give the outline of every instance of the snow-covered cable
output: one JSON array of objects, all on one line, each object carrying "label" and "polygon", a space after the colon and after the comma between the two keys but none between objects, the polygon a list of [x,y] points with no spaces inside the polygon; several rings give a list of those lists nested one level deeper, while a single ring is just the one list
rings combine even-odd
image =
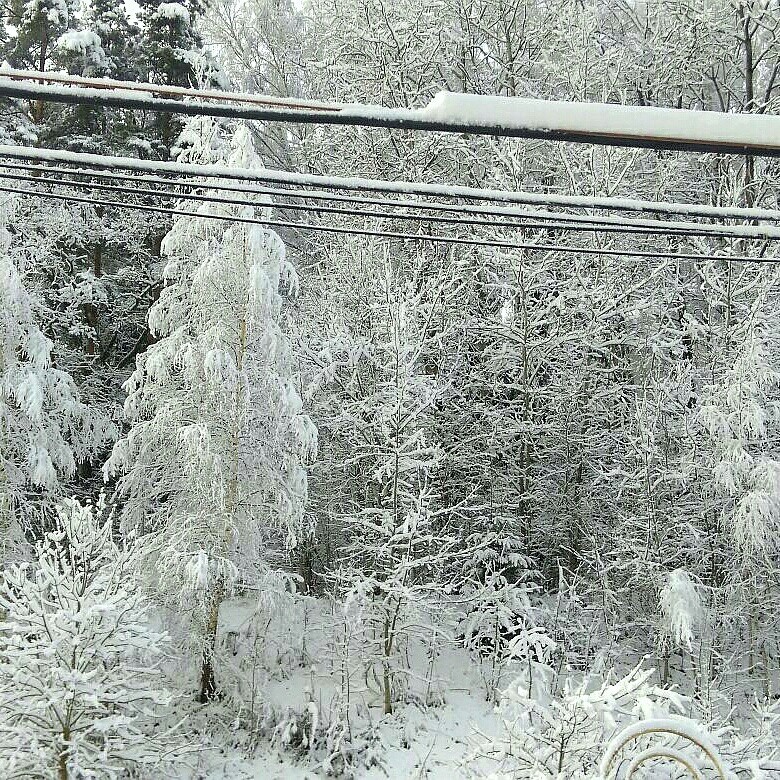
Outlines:
[{"label": "snow-covered cable", "polygon": [[[615,223],[592,218],[585,222],[569,222],[569,214],[558,214],[559,222],[545,221],[504,221],[497,215],[492,220],[467,215],[457,217],[394,211],[360,210],[319,205],[309,205],[276,201],[273,208],[284,211],[295,211],[423,222],[465,226],[487,226],[498,229],[560,230],[570,232],[590,232],[623,233],[657,236],[710,237],[773,240],[780,240],[780,228],[772,226],[727,226],[683,222],[677,223],[646,220],[637,223],[627,220]],[[141,196],[149,196],[203,202],[256,206],[256,201],[233,197],[228,198],[207,194],[178,192],[82,181],[75,181],[53,178],[50,174],[85,175],[81,172],[62,171],[35,166],[35,170],[47,174],[43,177],[0,172],[0,178],[33,183],[41,183],[99,191],[106,191]],[[137,182],[162,183],[167,187],[178,186],[178,182],[164,179],[147,179],[139,176]],[[517,215],[533,219],[551,220],[549,213],[538,215],[533,211]],[[204,189],[204,183],[189,183]],[[208,189],[222,189],[209,184]],[[105,178],[111,178],[111,174],[104,174]],[[123,177],[129,181],[133,177]]]},{"label": "snow-covered cable", "polygon": [[124,202],[90,198],[73,195],[15,188],[0,186],[0,192],[78,203],[152,212],[176,216],[202,217],[208,219],[225,220],[259,225],[338,234],[371,236],[383,238],[519,250],[547,251],[572,254],[634,258],[737,262],[772,263],[779,262],[780,258],[773,256],[769,257],[742,255],[685,253],[669,251],[627,250],[554,244],[518,242],[416,233],[410,233],[342,227],[330,224],[319,224],[277,220],[261,219],[207,213]]},{"label": "snow-covered cable", "polygon": [[259,95],[234,97],[230,94],[189,92],[185,95],[160,98],[129,83],[96,81],[89,85],[40,83],[50,75],[42,72],[5,70],[0,76],[0,96],[144,110],[185,115],[312,124],[324,124],[503,136],[656,149],[780,156],[780,117],[773,116],[629,106],[614,104],[550,101],[521,98],[439,92],[426,107],[410,109],[360,104],[316,103],[301,101],[283,103],[272,96]]},{"label": "snow-covered cable", "polygon": [[780,221],[780,209],[728,207],[622,198],[555,194],[470,187],[466,186],[403,181],[391,181],[353,177],[330,176],[265,169],[251,171],[228,166],[179,163],[16,146],[0,144],[0,158],[24,159],[45,162],[87,166],[100,169],[135,171],[148,174],[165,174],[249,182],[272,183],[288,186],[319,187],[325,189],[410,195],[530,205],[556,206],[579,209],[598,209],[719,219]]}]

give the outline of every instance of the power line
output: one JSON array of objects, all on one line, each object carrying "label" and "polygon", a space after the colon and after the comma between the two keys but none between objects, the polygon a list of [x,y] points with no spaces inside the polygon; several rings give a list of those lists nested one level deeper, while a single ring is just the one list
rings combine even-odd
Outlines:
[{"label": "power line", "polygon": [[[758,114],[738,114],[592,103],[578,103],[440,92],[426,107],[415,109],[305,101],[287,102],[267,95],[237,96],[226,93],[204,93],[196,89],[177,96],[160,98],[144,87],[140,92],[133,82],[93,82],[88,85],[66,76],[59,77],[59,84],[45,83],[51,75],[44,72],[6,70],[0,80],[0,96],[74,104],[115,107],[185,115],[325,125],[337,125],[513,137],[666,150],[724,153],[760,156],[780,156],[780,145],[772,140],[780,137],[780,117]],[[196,98],[199,102],[185,102],[185,98]]]},{"label": "power line", "polygon": [[[634,226],[593,221],[586,224],[562,222],[509,222],[497,220],[449,217],[405,212],[395,212],[349,209],[318,205],[304,205],[275,201],[266,205],[273,209],[369,218],[412,221],[473,227],[482,226],[498,229],[535,230],[578,232],[597,232],[659,236],[741,238],[780,240],[780,229],[769,230],[760,236],[746,235],[738,230],[741,226],[672,226],[664,224]],[[46,168],[45,178],[4,172],[0,171],[0,178],[31,183],[43,183],[60,187],[71,187],[97,191],[106,191],[132,195],[231,205],[255,206],[262,205],[253,200],[218,197],[210,194],[182,193],[99,183],[62,180],[52,177],[51,173],[70,173]],[[166,181],[173,187],[177,182]]]},{"label": "power line", "polygon": [[[34,171],[38,173],[98,178],[194,189],[200,189],[310,200],[378,206],[400,207],[438,213],[455,213],[469,215],[468,219],[457,220],[447,217],[427,217],[411,214],[385,214],[289,204],[275,200],[274,207],[283,210],[341,212],[361,215],[455,224],[464,224],[539,229],[563,229],[586,232],[647,233],[654,235],[683,235],[688,236],[780,240],[780,228],[769,226],[720,225],[716,224],[650,220],[640,220],[614,217],[496,207],[474,207],[469,205],[434,203],[423,201],[388,199],[335,195],[331,193],[235,185],[211,181],[207,183],[140,175],[131,175],[93,170],[53,168],[49,166],[1,161],[0,168]],[[492,220],[472,219],[471,215],[492,217],[502,220],[509,217],[544,220],[556,220],[563,224],[506,223]],[[255,206],[255,201],[234,200],[230,202]],[[17,178],[21,180],[40,181],[39,176],[33,179],[9,175],[5,178]],[[201,196],[187,196],[179,194],[183,199],[202,200]],[[154,192],[150,194],[168,197],[167,193]],[[120,190],[95,184],[96,188]],[[72,186],[82,186],[76,181]],[[587,227],[576,227],[580,223]]]},{"label": "power line", "polygon": [[487,239],[475,239],[463,237],[350,228],[331,225],[251,218],[235,215],[201,212],[82,197],[74,195],[13,188],[0,185],[0,191],[19,196],[26,196],[92,205],[165,214],[170,216],[200,218],[301,230],[437,243],[464,245],[479,247],[556,252],[571,254],[633,258],[666,259],[701,261],[772,263],[780,261],[776,256],[772,258],[743,255],[719,255],[665,251],[631,250],[506,241]]},{"label": "power line", "polygon": [[[780,222],[780,209],[727,207],[621,198],[571,195],[477,188],[460,185],[448,185],[403,181],[391,181],[352,177],[330,176],[264,169],[252,170],[219,165],[207,165],[144,160],[139,159],[5,145],[0,145],[0,157],[70,165],[83,165],[100,170],[123,170],[146,174],[163,174],[223,180],[279,184],[285,186],[317,187],[328,190],[360,192],[373,192],[409,196],[431,197],[536,206],[553,206],[576,209],[590,209],[698,217],[709,219],[727,219]],[[463,204],[451,204],[460,209]]]},{"label": "power line", "polygon": [[324,111],[340,111],[338,106],[322,102],[252,94],[214,90],[207,90],[142,82],[128,82],[105,78],[93,78],[61,73],[8,69],[1,72],[0,76],[15,81],[34,81],[40,83],[50,83],[112,90],[119,89],[125,91],[146,93],[155,96],[164,96],[177,98],[192,97],[200,99],[304,109],[316,109]]}]

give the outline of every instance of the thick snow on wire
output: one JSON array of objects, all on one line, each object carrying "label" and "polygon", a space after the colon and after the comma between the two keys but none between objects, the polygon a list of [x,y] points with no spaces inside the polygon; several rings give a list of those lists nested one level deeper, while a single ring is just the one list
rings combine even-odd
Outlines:
[{"label": "thick snow on wire", "polygon": [[[441,91],[427,106],[419,108],[396,108],[354,103],[290,103],[281,106],[271,95],[256,95],[254,99],[265,98],[267,105],[250,105],[232,102],[230,93],[222,94],[223,102],[205,103],[196,108],[191,105],[165,106],[168,110],[238,119],[279,120],[317,124],[357,125],[451,132],[489,133],[532,138],[545,137],[593,143],[709,150],[744,151],[780,155],[780,117],[763,114],[684,110],[602,103],[538,100],[529,98],[475,95]],[[166,100],[117,85],[111,91],[82,86],[65,86],[36,83],[31,72],[23,83],[1,78],[0,83],[7,95],[39,96],[70,101],[77,97],[84,101],[101,100],[129,107],[150,108],[164,105]],[[167,19],[181,19],[180,12],[188,13],[180,3],[163,3],[158,11]]]}]

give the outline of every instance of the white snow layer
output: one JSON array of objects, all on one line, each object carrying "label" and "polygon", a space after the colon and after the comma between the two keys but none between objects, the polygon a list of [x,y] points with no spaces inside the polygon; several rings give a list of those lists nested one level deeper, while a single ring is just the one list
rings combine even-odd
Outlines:
[{"label": "white snow layer", "polygon": [[443,92],[438,93],[426,108],[413,112],[429,120],[466,127],[492,125],[503,128],[566,133],[575,135],[602,134],[616,138],[654,138],[677,142],[698,142],[769,147],[780,147],[780,117],[764,115],[629,106],[613,104],[570,102]]},{"label": "white snow layer", "polygon": [[155,13],[155,18],[163,18],[172,21],[181,20],[188,26],[190,22],[190,14],[186,7],[180,3],[176,2],[168,2],[166,3],[161,3]]},{"label": "white snow layer", "polygon": [[65,50],[84,54],[91,50],[102,49],[101,39],[96,33],[88,30],[77,31],[72,30],[61,35],[57,41],[57,47]]}]

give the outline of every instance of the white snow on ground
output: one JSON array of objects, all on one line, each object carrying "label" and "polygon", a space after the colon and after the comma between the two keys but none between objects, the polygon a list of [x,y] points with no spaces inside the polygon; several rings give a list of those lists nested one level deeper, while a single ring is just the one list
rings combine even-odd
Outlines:
[{"label": "white snow on ground", "polygon": [[[501,721],[485,694],[478,667],[464,648],[443,645],[434,665],[430,695],[437,703],[426,707],[421,702],[427,683],[421,679],[409,684],[408,702],[399,704],[392,715],[383,716],[375,692],[368,691],[353,672],[350,717],[353,732],[371,733],[375,743],[369,754],[377,758],[375,766],[358,769],[354,777],[364,780],[403,780],[422,777],[432,780],[458,780],[470,776],[463,764],[484,735],[497,736]],[[331,633],[332,617],[325,602],[316,601],[307,608],[307,648],[296,639],[304,617],[300,606],[272,621],[271,629],[258,638],[263,658],[259,699],[283,722],[286,713],[302,713],[313,699],[325,725],[329,722],[339,689],[338,675],[332,673],[326,647],[321,644]],[[199,760],[199,777],[271,780],[308,780],[331,777],[322,762],[263,738],[254,750],[234,749],[223,754],[220,750],[206,750]],[[254,645],[252,600],[242,599],[232,601],[222,613],[220,631],[223,648],[231,655],[235,646],[234,668],[238,668],[248,648]],[[413,656],[426,651],[421,646],[411,651],[413,667],[420,668]]]}]

